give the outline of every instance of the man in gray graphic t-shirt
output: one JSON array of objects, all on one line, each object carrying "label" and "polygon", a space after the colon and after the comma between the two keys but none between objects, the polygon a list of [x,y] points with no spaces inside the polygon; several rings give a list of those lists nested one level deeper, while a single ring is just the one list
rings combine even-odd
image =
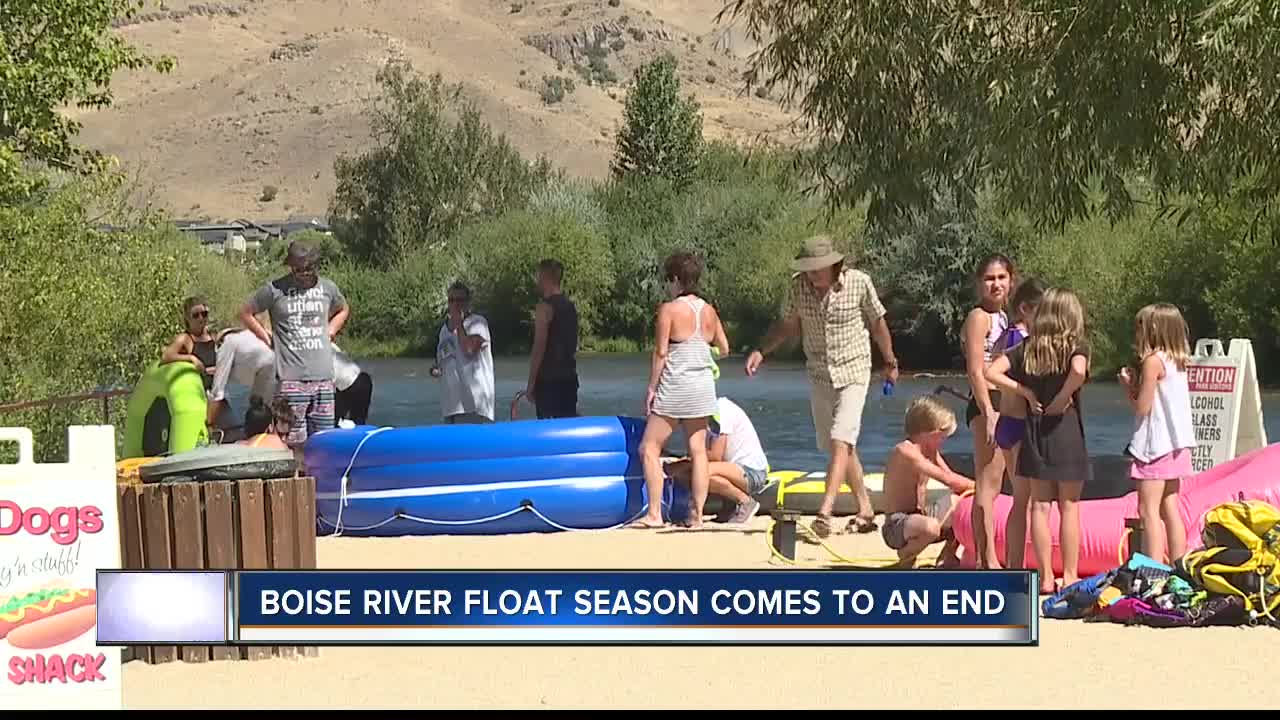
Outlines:
[{"label": "man in gray graphic t-shirt", "polygon": [[[294,410],[294,423],[287,442],[298,454],[309,435],[334,426],[334,367],[331,341],[341,330],[350,311],[343,294],[332,281],[317,274],[318,251],[296,241],[291,243],[285,261],[292,273],[267,283],[257,290],[241,310],[241,320],[253,333],[274,349],[277,381],[277,397],[284,397]],[[270,333],[257,321],[255,314],[268,312],[272,328]]]}]

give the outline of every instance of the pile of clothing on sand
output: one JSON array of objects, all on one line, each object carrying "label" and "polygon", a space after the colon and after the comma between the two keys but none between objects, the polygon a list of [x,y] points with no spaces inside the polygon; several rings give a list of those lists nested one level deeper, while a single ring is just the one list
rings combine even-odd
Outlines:
[{"label": "pile of clothing on sand", "polygon": [[1137,552],[1121,566],[1070,585],[1042,603],[1044,617],[1160,627],[1188,627],[1271,624],[1280,627],[1280,510],[1265,502],[1243,499],[1214,507],[1205,514],[1200,548],[1185,553],[1169,567]]}]

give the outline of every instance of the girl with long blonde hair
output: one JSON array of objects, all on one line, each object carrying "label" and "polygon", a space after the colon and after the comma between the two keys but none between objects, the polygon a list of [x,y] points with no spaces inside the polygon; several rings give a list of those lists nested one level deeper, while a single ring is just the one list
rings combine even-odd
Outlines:
[{"label": "girl with long blonde hair", "polygon": [[1030,322],[1029,337],[1008,354],[998,357],[987,370],[987,380],[1002,391],[1023,397],[1028,410],[1024,439],[1018,455],[1016,473],[1029,481],[1032,493],[1030,526],[1036,566],[1041,572],[1041,592],[1054,593],[1053,544],[1049,521],[1050,506],[1056,501],[1060,516],[1059,534],[1062,563],[1062,587],[1079,580],[1080,525],[1079,500],[1091,473],[1078,392],[1089,377],[1089,352],[1085,342],[1084,309],[1077,295],[1068,289],[1052,288],[1046,291]]},{"label": "girl with long blonde hair", "polygon": [[1178,503],[1180,480],[1193,474],[1191,455],[1197,444],[1192,421],[1190,395],[1186,369],[1190,358],[1189,334],[1185,320],[1176,306],[1164,302],[1142,307],[1135,319],[1135,346],[1140,359],[1136,377],[1128,367],[1119,372],[1119,381],[1126,387],[1135,416],[1135,429],[1126,451],[1133,459],[1131,478],[1137,483],[1140,517],[1145,531],[1143,552],[1157,561],[1172,562],[1186,551],[1186,534]]}]

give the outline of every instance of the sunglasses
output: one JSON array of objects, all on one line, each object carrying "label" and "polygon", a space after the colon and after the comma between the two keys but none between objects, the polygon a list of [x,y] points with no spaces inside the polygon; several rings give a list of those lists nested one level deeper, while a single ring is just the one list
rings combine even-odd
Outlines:
[{"label": "sunglasses", "polygon": [[192,312],[190,316],[192,320],[201,319],[207,319],[209,316],[209,310],[197,310],[199,311]]},{"label": "sunglasses", "polygon": [[461,304],[467,302],[467,299],[464,297],[458,297],[449,297],[448,302],[452,304]]}]

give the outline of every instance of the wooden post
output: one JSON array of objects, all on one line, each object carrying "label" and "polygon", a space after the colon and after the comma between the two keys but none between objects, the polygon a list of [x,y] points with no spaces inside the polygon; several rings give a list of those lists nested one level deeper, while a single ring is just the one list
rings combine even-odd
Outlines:
[{"label": "wooden post", "polygon": [[[161,485],[142,486],[143,540],[145,567],[149,569],[173,569],[172,544],[172,529],[170,519],[170,496]],[[153,662],[158,664],[175,660],[178,654],[176,646],[152,646]]]},{"label": "wooden post", "polygon": [[[295,529],[297,503],[294,491],[294,482],[291,477],[264,481],[267,498],[267,536],[269,540],[269,563],[271,568],[298,568],[297,543]],[[276,653],[281,657],[294,657],[297,652],[297,646],[276,646]]]},{"label": "wooden post", "polygon": [[1127,543],[1128,555],[1124,558],[1125,562],[1132,559],[1135,554],[1141,552],[1145,549],[1144,528],[1143,524],[1140,518],[1125,518],[1125,527],[1130,530]]},{"label": "wooden post", "polygon": [[798,513],[781,509],[773,511],[774,524],[772,532],[772,545],[775,551],[788,560],[794,561],[796,557],[795,547]]},{"label": "wooden post", "polygon": [[[262,480],[243,480],[236,483],[240,532],[240,569],[270,569],[268,541],[266,530],[266,506]],[[246,656],[249,661],[270,658],[273,654],[273,648],[269,646],[255,646],[246,648]]]},{"label": "wooden post", "polygon": [[[206,550],[208,568],[214,569],[235,569],[238,564],[239,547],[234,512],[234,489],[232,481],[214,481],[204,483]],[[223,645],[211,648],[211,659],[216,660],[239,660],[244,658],[243,648]]]},{"label": "wooden post", "polygon": [[[296,558],[298,569],[315,569],[317,565],[316,558],[316,535],[315,478],[308,476],[294,479],[296,516],[294,534],[297,545]],[[315,646],[302,646],[297,650],[305,657],[317,657],[320,649]]]},{"label": "wooden post", "polygon": [[[171,492],[173,555],[175,569],[190,570],[200,570],[205,568],[205,532],[200,494],[201,486],[194,482],[185,482],[167,486]],[[183,660],[187,662],[208,662],[211,649],[207,646],[185,646],[180,649]]]},{"label": "wooden post", "polygon": [[[123,569],[143,569],[142,527],[140,518],[139,497],[139,487],[132,485],[117,485],[118,490],[122,565]],[[153,662],[153,657],[149,646],[129,646],[122,651],[122,663],[135,659],[149,663]]]}]

